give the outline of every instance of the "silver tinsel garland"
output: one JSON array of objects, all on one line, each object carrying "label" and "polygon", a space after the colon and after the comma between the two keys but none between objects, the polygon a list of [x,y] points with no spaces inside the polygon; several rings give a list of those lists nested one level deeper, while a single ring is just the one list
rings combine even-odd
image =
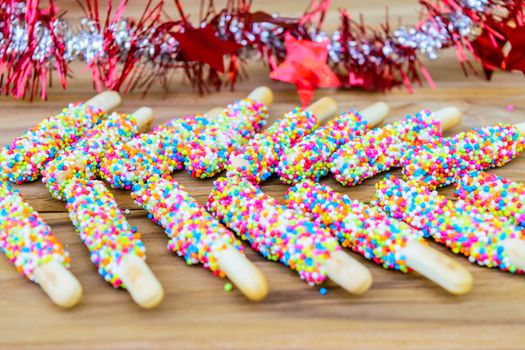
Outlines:
[{"label": "silver tinsel garland", "polygon": [[[26,9],[25,2],[21,1],[12,6],[3,1],[1,10],[8,14],[9,20],[0,24],[0,60],[14,62],[20,59],[27,58],[28,50],[32,50],[31,57],[33,63],[46,64],[53,69],[57,47],[56,43],[62,43],[63,47],[61,58],[67,63],[77,61],[94,66],[115,58],[107,56],[116,52],[116,61],[120,63],[127,61],[129,54],[133,54],[135,61],[143,65],[174,67],[178,64],[179,43],[168,33],[159,33],[155,27],[144,31],[122,18],[104,29],[91,18],[82,18],[79,25],[72,25],[65,19],[54,19],[52,23],[38,22],[33,26],[33,37],[31,37],[29,25],[25,20]],[[345,43],[341,43],[341,31],[336,31],[330,35],[324,32],[312,31],[308,39],[319,41],[329,40],[328,49],[331,63],[336,64],[348,58],[343,54],[344,50],[357,65],[369,62],[380,65],[385,57],[399,64],[404,64],[407,59],[402,53],[403,49],[412,49],[432,60],[439,58],[441,48],[449,47],[452,42],[451,33],[459,33],[463,38],[472,35],[474,24],[470,17],[459,11],[446,14],[444,18],[438,16],[429,19],[417,26],[408,27],[402,26],[392,31],[379,48],[364,38],[354,38]],[[258,54],[257,49],[252,46],[255,42],[268,48],[269,52],[282,60],[286,55],[283,37],[284,28],[270,23],[256,23],[245,29],[244,23],[225,12],[219,19],[216,31],[218,37],[233,40],[242,45],[239,55],[241,59],[247,60]],[[489,0],[463,0],[459,2],[461,8],[480,13],[485,13],[491,10]],[[108,52],[108,32],[113,36],[111,42],[116,50]],[[381,49],[382,56],[373,56],[376,49]],[[31,40],[37,44],[31,45]]]}]

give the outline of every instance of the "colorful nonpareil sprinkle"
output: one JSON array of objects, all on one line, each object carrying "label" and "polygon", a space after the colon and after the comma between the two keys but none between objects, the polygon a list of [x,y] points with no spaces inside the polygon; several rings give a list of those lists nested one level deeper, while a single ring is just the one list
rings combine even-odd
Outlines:
[{"label": "colorful nonpareil sprinkle", "polygon": [[223,226],[187,193],[183,187],[169,177],[163,178],[156,176],[151,178],[144,184],[136,184],[133,189],[132,198],[149,213],[148,217],[164,228],[169,238],[168,249],[183,257],[189,265],[201,263],[215,274],[224,277],[224,273],[220,271],[217,262],[217,254],[229,246],[233,246],[242,252],[242,246],[232,233]]},{"label": "colorful nonpareil sprinkle", "polygon": [[401,161],[403,154],[413,147],[419,147],[422,143],[441,136],[441,129],[440,124],[429,111],[422,111],[413,116],[408,116],[398,122],[379,128],[373,129],[364,135],[345,144],[334,153],[329,162],[329,166],[337,181],[344,185],[353,186],[375,175],[401,165]]},{"label": "colorful nonpareil sprinkle", "polygon": [[363,135],[368,129],[367,123],[357,111],[349,110],[338,117],[330,121],[323,127],[319,128],[293,147],[286,150],[280,160],[277,167],[277,171],[282,181],[289,184],[296,183],[304,179],[311,179],[317,181],[329,172],[328,161],[331,155],[342,145],[348,142],[355,137]]},{"label": "colorful nonpareil sprinkle", "polygon": [[182,168],[184,159],[183,152],[184,145],[194,136],[203,131],[209,122],[202,114],[175,119],[159,127],[155,128],[152,132],[140,135],[127,142],[108,149],[100,165],[100,171],[101,177],[110,183],[112,187],[118,188],[131,189],[134,183],[148,180],[149,176],[168,174]]},{"label": "colorful nonpareil sprinkle", "polygon": [[204,178],[213,176],[226,168],[227,159],[234,150],[244,144],[260,130],[265,124],[268,117],[267,109],[265,105],[249,98],[245,98],[230,105],[220,114],[212,120],[204,131],[193,138],[184,148],[185,164],[186,171],[194,177]]},{"label": "colorful nonpareil sprinkle", "polygon": [[122,142],[128,141],[138,133],[139,129],[134,117],[123,114],[113,113],[106,119],[87,132],[85,136],[78,142],[59,152],[58,156],[47,164],[42,172],[42,180],[50,192],[52,196],[60,200],[63,200],[63,182],[69,178],[74,176],[86,179],[95,179],[98,175],[99,163],[108,147],[113,147]]},{"label": "colorful nonpareil sprinkle", "polygon": [[145,248],[141,240],[141,236],[135,227],[130,225],[121,212],[112,194],[101,181],[71,178],[65,182],[64,191],[70,218],[76,229],[81,239],[87,247],[90,253],[91,261],[97,266],[99,274],[116,288],[121,287],[125,288],[118,274],[118,268],[124,257],[130,253],[145,259]]},{"label": "colorful nonpareil sprinkle", "polygon": [[375,203],[390,215],[405,222],[422,231],[428,236],[450,248],[454,253],[468,256],[470,262],[491,268],[495,267],[514,273],[519,270],[510,264],[504,244],[507,239],[525,239],[524,233],[507,219],[495,216],[461,200],[456,202],[451,201],[436,192],[429,189],[416,180],[407,182],[388,174],[387,177],[376,185],[376,199]]},{"label": "colorful nonpareil sprinkle", "polygon": [[34,127],[28,130],[21,136],[16,138],[8,145],[3,148],[0,153],[0,169],[11,182],[18,183],[33,181],[38,178],[42,169],[45,164],[57,156],[60,150],[74,143],[99,121],[103,114],[100,109],[84,104],[71,104],[59,114],[45,119]]},{"label": "colorful nonpareil sprinkle", "polygon": [[476,206],[490,211],[498,216],[503,216],[508,218],[516,224],[521,226],[525,226],[525,185],[510,180],[500,176],[484,172],[474,172],[465,175],[456,183],[456,196]]},{"label": "colorful nonpareil sprinkle", "polygon": [[237,177],[224,177],[216,180],[208,200],[208,210],[243,239],[248,241],[254,249],[269,260],[278,261],[298,272],[302,279],[306,280],[310,285],[322,283],[326,278],[326,261],[331,258],[332,253],[340,249],[336,239],[327,231],[298,212],[281,205],[273,198],[263,193],[259,187]]},{"label": "colorful nonpareil sprinkle", "polygon": [[253,183],[259,183],[267,179],[275,170],[275,168],[285,150],[294,145],[308,134],[319,125],[317,117],[307,110],[306,111],[300,108],[295,109],[285,114],[283,118],[277,121],[269,128],[263,132],[258,134],[245,145],[240,147],[232,152],[227,163],[228,176],[235,174],[247,179]]},{"label": "colorful nonpareil sprinkle", "polygon": [[0,247],[2,251],[19,272],[32,281],[35,281],[34,270],[42,264],[52,260],[62,263],[65,267],[69,266],[70,259],[68,253],[64,251],[64,247],[52,233],[50,228],[43,220],[40,216],[22,197],[18,190],[12,188],[10,184],[0,179]]},{"label": "colorful nonpareil sprinkle", "polygon": [[501,166],[507,163],[517,156],[524,149],[525,139],[514,126],[498,124],[492,127],[485,127],[461,133],[451,138],[445,138],[438,141],[423,145],[407,152],[403,160],[403,173],[406,179],[416,179],[432,189],[453,183],[464,174],[474,171],[478,171]]},{"label": "colorful nonpareil sprinkle", "polygon": [[299,210],[312,217],[312,219],[327,228],[334,236],[338,238],[343,247],[348,247],[385,268],[399,270],[404,272],[408,271],[402,251],[409,241],[423,241],[423,233],[402,221],[389,217],[375,208],[336,192],[329,187],[307,180],[296,185],[288,190],[285,200],[290,208]]}]

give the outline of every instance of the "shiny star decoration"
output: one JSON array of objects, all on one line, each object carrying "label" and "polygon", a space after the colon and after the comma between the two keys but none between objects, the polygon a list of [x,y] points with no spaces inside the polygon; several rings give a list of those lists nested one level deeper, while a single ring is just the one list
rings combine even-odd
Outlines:
[{"label": "shiny star decoration", "polygon": [[523,48],[525,47],[525,17],[522,6],[514,5],[516,6],[510,6],[506,17],[502,18],[494,18],[490,17],[485,19],[483,29],[471,43],[475,56],[481,61],[486,77],[490,80],[495,70],[500,69],[506,71],[520,71],[525,74],[525,52]]},{"label": "shiny star decoration", "polygon": [[510,50],[506,56],[502,69],[509,70],[509,71],[516,70],[520,71],[525,74],[525,25],[514,28],[507,33],[507,37]]},{"label": "shiny star decoration", "polygon": [[309,105],[313,97],[314,91],[318,88],[340,87],[341,83],[327,63],[328,53],[328,40],[317,42],[306,40],[298,40],[288,33],[285,38],[286,54],[286,59],[270,73],[270,78],[288,83],[295,84],[301,101],[304,106]]},{"label": "shiny star decoration", "polygon": [[491,79],[495,69],[499,68],[503,64],[505,57],[502,48],[505,42],[499,37],[495,37],[492,32],[485,30],[476,39],[471,42],[474,54],[480,61],[486,78],[489,80]]},{"label": "shiny star decoration", "polygon": [[180,46],[181,55],[185,61],[195,61],[207,64],[211,67],[220,72],[224,72],[224,56],[236,53],[242,46],[233,41],[228,41],[222,40],[217,37],[213,26],[209,24],[205,26],[197,28],[189,27],[183,32],[172,33],[173,37],[177,40]]}]

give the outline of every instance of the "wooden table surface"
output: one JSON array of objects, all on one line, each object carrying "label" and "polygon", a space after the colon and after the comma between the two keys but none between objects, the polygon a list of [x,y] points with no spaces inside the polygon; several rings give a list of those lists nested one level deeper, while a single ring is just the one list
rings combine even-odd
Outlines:
[{"label": "wooden table surface", "polygon": [[[452,296],[415,273],[405,274],[386,270],[353,254],[371,270],[375,282],[369,292],[359,297],[352,296],[328,283],[328,294],[324,296],[299,279],[296,273],[280,264],[264,260],[246,245],[248,257],[267,275],[271,290],[267,299],[260,303],[250,303],[236,290],[229,293],[222,288],[226,282],[199,266],[188,267],[181,258],[166,249],[167,239],[162,229],[148,220],[144,211],[134,204],[126,191],[113,191],[122,210],[129,209],[128,219],[141,231],[147,249],[148,263],[165,288],[165,302],[154,310],[142,310],[135,305],[125,291],[115,290],[101,279],[68,218],[64,203],[51,198],[41,182],[17,186],[29,202],[44,218],[72,255],[72,270],[85,289],[81,305],[71,310],[63,310],[53,305],[39,288],[26,280],[4,259],[0,258],[0,349],[36,348],[41,349],[213,349],[217,348],[278,349],[523,349],[525,338],[525,281],[523,277],[475,266],[462,257],[453,257],[472,272],[476,283],[471,293],[460,297]],[[427,65],[439,86],[435,91],[427,87],[416,88],[413,95],[402,89],[385,94],[355,91],[322,90],[315,97],[332,96],[338,101],[340,112],[351,106],[359,108],[378,100],[385,100],[392,109],[387,121],[395,121],[422,108],[438,109],[447,106],[458,106],[464,113],[464,124],[449,131],[449,135],[473,127],[502,122],[516,123],[525,120],[525,81],[522,75],[498,73],[490,83],[478,77],[464,78],[451,54]],[[173,117],[209,110],[243,96],[258,84],[266,84],[276,91],[275,103],[270,107],[271,120],[297,105],[298,99],[292,87],[270,81],[261,67],[250,67],[251,79],[239,84],[236,92],[221,92],[201,97],[180,81],[174,83],[172,92],[153,91],[144,100],[139,93],[129,94],[119,110],[129,112],[144,104],[155,109],[157,125]],[[57,111],[68,102],[87,98],[92,95],[88,77],[79,72],[68,91],[52,89],[48,101],[24,102],[3,98],[0,102],[0,146],[5,144],[44,117]],[[355,198],[366,201],[372,198],[374,186],[383,174],[353,188],[344,188],[329,177],[321,181]],[[201,204],[205,202],[213,180],[194,180],[182,171],[174,175]],[[517,181],[525,181],[525,155],[495,172]],[[274,178],[262,185],[265,192],[281,200],[287,187]],[[375,15],[385,2],[371,2]],[[405,0],[402,4],[415,10],[415,2]],[[361,9],[366,9],[366,1],[357,1]],[[451,197],[452,189],[447,187],[442,192]],[[514,106],[514,111],[507,111],[508,104]],[[433,247],[446,251],[432,242]]]}]

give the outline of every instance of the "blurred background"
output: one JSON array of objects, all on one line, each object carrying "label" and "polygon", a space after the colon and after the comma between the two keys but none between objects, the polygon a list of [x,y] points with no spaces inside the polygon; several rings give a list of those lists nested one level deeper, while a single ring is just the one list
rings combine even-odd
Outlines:
[{"label": "blurred background", "polygon": [[[380,0],[332,0],[322,28],[330,34],[340,25],[339,9],[345,9],[351,14],[353,19],[358,19],[361,14],[366,25],[376,28],[385,23],[388,14],[389,22],[394,29],[404,24],[408,26],[417,24],[420,7],[418,0],[398,0],[394,1]],[[442,87],[447,86],[451,83],[470,84],[468,80],[472,79],[482,84],[487,84],[480,69],[480,77],[471,76],[470,79],[466,79],[456,58],[454,50],[449,50],[440,52],[440,58],[431,62],[422,55],[420,57],[438,86]],[[312,1],[300,0],[287,1],[271,0],[254,0],[252,7],[253,11],[259,10],[283,16],[300,17]],[[246,82],[252,86],[256,84],[269,84],[272,80],[268,77],[269,69],[256,60],[252,60],[243,66],[248,70],[249,79],[238,82],[237,87],[243,87]],[[72,23],[78,22],[84,13],[76,0],[60,0],[56,3],[64,13],[65,18]],[[75,79],[69,79],[69,92],[79,91],[85,84],[90,82],[89,74],[83,74],[82,70],[83,64],[72,64]],[[193,24],[198,23],[201,6],[205,1],[183,0],[180,2]],[[130,0],[124,14],[136,18],[143,14],[148,1]],[[503,76],[506,84],[522,84],[521,74],[513,74],[495,72],[493,79],[497,83]],[[180,73],[172,82],[170,89],[187,92],[193,91],[189,84],[181,84],[183,77]],[[175,5],[175,1],[165,0],[166,15],[177,21],[180,17]],[[105,16],[107,0],[98,1],[101,15]],[[223,8],[227,2],[226,0],[213,1],[217,9]],[[163,92],[162,88],[158,85],[154,85],[150,92]],[[50,92],[62,90],[56,86],[48,91]],[[509,78],[512,74],[517,78]]]}]

